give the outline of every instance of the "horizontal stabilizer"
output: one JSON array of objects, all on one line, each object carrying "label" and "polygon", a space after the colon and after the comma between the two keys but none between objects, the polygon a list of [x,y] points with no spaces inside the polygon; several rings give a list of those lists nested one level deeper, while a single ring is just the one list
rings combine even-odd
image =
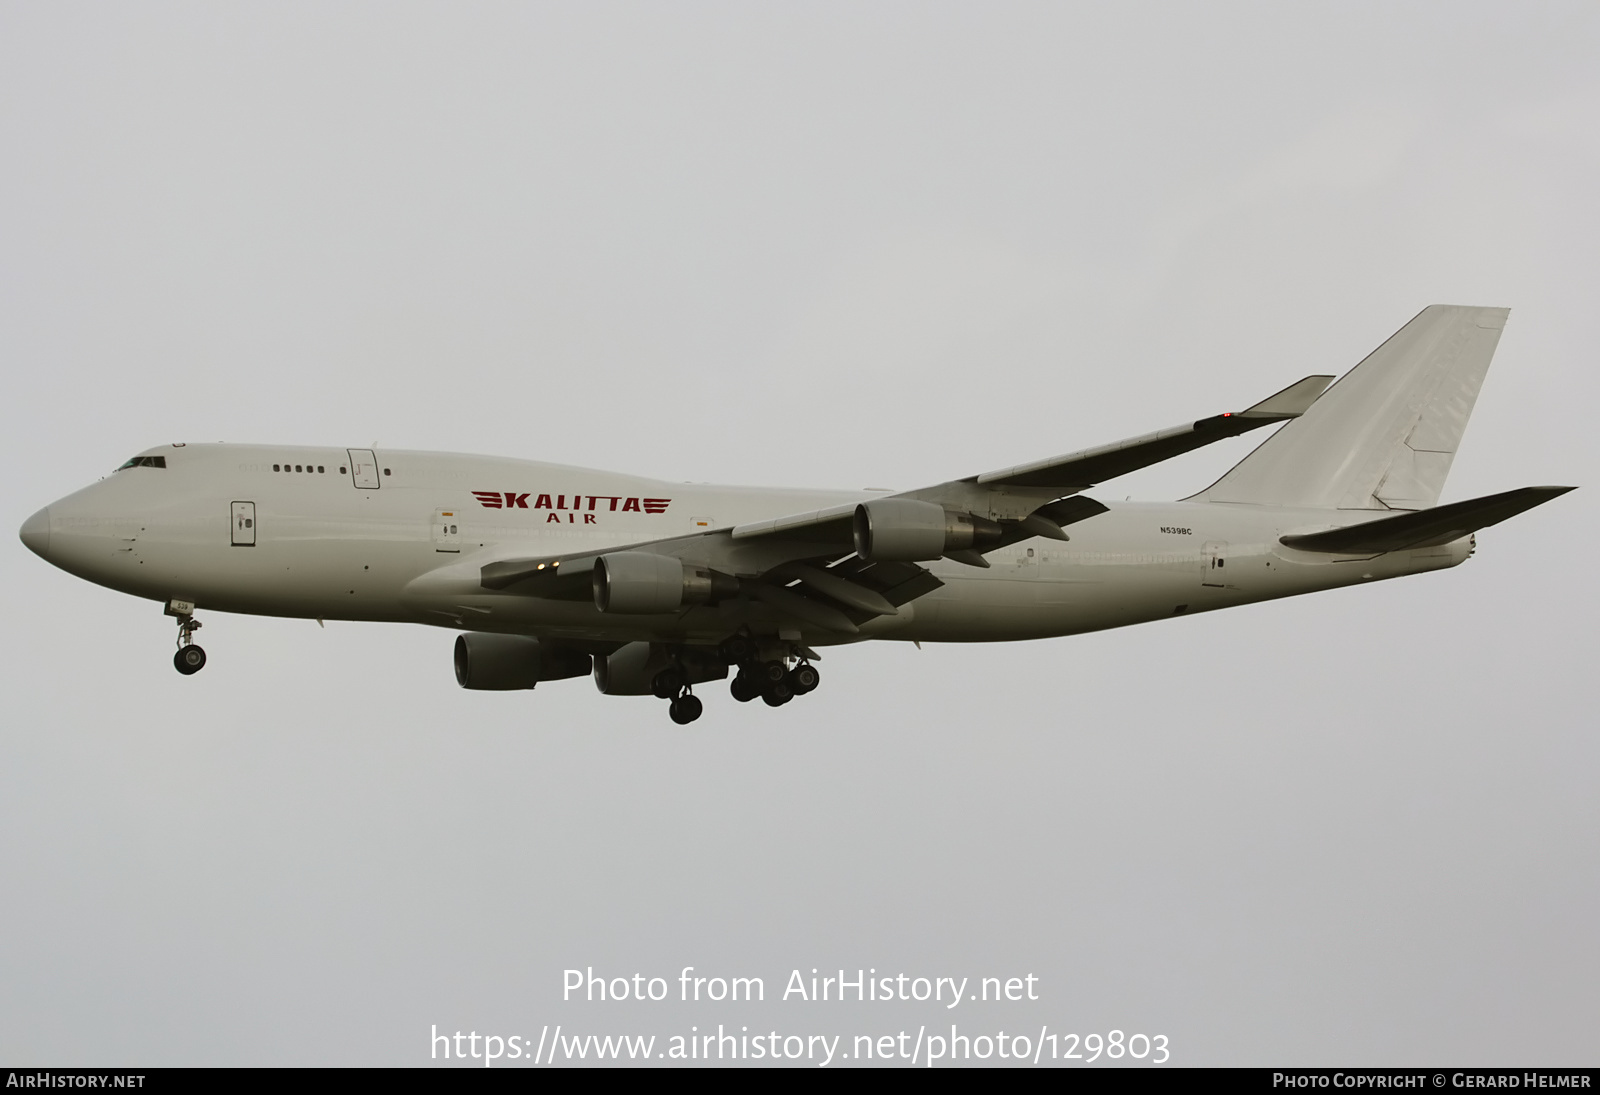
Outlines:
[{"label": "horizontal stabilizer", "polygon": [[1282,536],[1280,541],[1288,547],[1308,551],[1347,554],[1371,554],[1442,545],[1510,518],[1576,488],[1564,486],[1533,486],[1414,512],[1410,512],[1322,532]]}]

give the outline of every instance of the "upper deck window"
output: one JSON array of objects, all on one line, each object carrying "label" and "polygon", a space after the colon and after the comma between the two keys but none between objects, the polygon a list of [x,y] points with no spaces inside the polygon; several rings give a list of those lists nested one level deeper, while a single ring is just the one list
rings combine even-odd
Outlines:
[{"label": "upper deck window", "polygon": [[137,456],[132,458],[115,470],[119,471],[133,467],[142,467],[167,468],[165,456]]}]

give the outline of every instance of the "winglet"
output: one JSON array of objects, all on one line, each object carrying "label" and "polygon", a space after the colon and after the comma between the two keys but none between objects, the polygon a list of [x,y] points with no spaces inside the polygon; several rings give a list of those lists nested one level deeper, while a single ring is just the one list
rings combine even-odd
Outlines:
[{"label": "winglet", "polygon": [[1289,419],[1303,415],[1336,378],[1330,375],[1311,375],[1297,382],[1240,413],[1237,417],[1252,418]]}]

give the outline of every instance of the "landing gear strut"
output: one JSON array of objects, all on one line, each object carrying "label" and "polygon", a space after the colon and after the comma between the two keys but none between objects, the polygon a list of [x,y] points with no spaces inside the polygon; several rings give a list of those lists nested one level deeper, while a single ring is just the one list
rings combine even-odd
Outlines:
[{"label": "landing gear strut", "polygon": [[193,633],[202,627],[202,623],[193,617],[193,603],[173,601],[167,606],[166,613],[176,617],[178,629],[177,650],[174,656],[174,666],[181,675],[192,675],[204,667],[207,659],[204,649],[193,642]]}]

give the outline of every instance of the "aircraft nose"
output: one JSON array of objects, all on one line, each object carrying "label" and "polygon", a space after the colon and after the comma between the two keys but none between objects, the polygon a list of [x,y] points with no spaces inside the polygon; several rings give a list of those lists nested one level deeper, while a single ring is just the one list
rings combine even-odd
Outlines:
[{"label": "aircraft nose", "polygon": [[19,533],[20,538],[26,547],[43,558],[47,558],[50,539],[50,516],[48,506],[31,516],[22,526]]}]

